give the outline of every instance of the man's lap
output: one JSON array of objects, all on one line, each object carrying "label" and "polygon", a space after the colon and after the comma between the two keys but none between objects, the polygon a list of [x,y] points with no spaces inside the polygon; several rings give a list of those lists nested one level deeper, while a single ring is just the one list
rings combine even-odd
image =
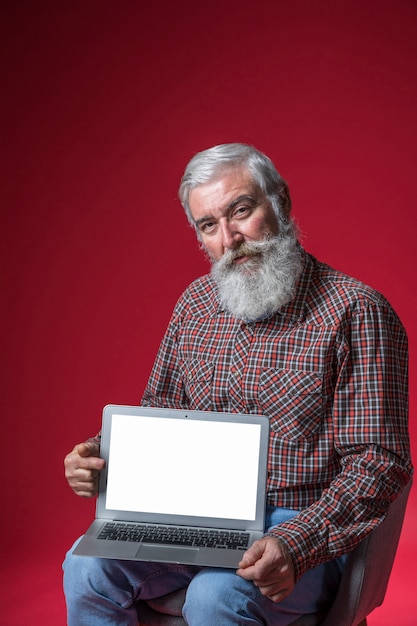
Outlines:
[{"label": "man's lap", "polygon": [[[201,624],[201,616],[204,615],[205,625],[274,623],[278,626],[284,626],[302,615],[319,611],[331,603],[339,585],[344,559],[335,560],[307,572],[296,585],[292,593],[282,602],[274,603],[262,595],[254,584],[239,577],[234,570],[195,567],[186,565],[115,560],[76,556],[70,550],[64,563],[64,588],[67,600],[69,624],[118,624],[129,625],[135,623],[134,601],[155,598],[188,586],[185,607],[185,614],[189,625]],[[266,529],[294,516],[297,512],[268,507]],[[82,613],[89,613],[90,617],[81,622]],[[71,615],[79,617],[75,622]]]},{"label": "man's lap", "polygon": [[333,601],[340,582],[341,570],[340,563],[333,561],[311,570],[301,578],[290,595],[278,604],[263,596],[254,584],[241,578],[232,570],[206,568],[201,570],[191,581],[187,593],[184,613],[189,624],[198,624],[198,615],[205,615],[204,626],[220,626],[228,624],[259,624],[272,623],[277,626],[289,624],[302,615],[326,611]]}]

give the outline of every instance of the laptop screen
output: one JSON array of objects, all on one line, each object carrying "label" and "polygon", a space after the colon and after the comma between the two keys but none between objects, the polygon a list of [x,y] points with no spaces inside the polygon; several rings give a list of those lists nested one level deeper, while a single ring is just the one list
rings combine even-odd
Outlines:
[{"label": "laptop screen", "polygon": [[264,417],[190,411],[154,409],[146,407],[121,407],[109,405],[104,411],[102,445],[101,452],[106,461],[106,468],[101,477],[97,516],[106,518],[206,525],[216,525],[221,520],[227,520],[225,527],[240,528],[240,521],[255,529],[264,509],[268,434],[268,420]]},{"label": "laptop screen", "polygon": [[260,430],[260,424],[149,417],[144,416],[114,415],[112,420],[107,482],[106,509],[220,518],[255,520],[256,500],[258,477]]}]

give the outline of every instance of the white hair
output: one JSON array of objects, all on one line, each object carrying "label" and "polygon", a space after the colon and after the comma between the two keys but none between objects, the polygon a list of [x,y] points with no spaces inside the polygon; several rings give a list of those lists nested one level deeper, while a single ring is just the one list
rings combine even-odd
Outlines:
[{"label": "white hair", "polygon": [[189,206],[189,197],[190,191],[201,185],[212,181],[221,176],[224,170],[243,166],[250,174],[253,180],[264,194],[270,203],[278,220],[279,232],[283,234],[293,231],[294,225],[290,218],[291,202],[288,186],[286,182],[278,172],[270,159],[265,155],[252,146],[241,143],[231,143],[218,145],[198,153],[188,163],[181,181],[178,195],[191,225],[196,227]]},{"label": "white hair", "polygon": [[[227,250],[220,260],[213,263],[211,273],[217,286],[221,303],[234,317],[248,321],[252,321],[269,317],[290,301],[294,295],[297,282],[302,270],[302,262],[301,249],[294,235],[290,233],[285,235],[280,234],[266,238],[259,242],[244,242],[237,250]],[[233,258],[242,253],[250,257],[243,265],[237,265],[233,263]]]}]

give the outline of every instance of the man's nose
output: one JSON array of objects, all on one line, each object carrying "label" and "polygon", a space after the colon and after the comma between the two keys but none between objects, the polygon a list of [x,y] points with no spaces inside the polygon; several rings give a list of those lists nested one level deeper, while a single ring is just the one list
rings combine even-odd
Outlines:
[{"label": "man's nose", "polygon": [[221,224],[221,228],[222,244],[225,249],[231,249],[235,248],[238,244],[242,242],[243,236],[239,232],[228,220],[224,220]]}]

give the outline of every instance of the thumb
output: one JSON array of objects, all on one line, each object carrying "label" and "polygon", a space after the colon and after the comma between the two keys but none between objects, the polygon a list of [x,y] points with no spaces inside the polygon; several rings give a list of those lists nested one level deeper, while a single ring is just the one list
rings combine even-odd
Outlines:
[{"label": "thumb", "polygon": [[98,456],[99,456],[99,449],[98,445],[93,442],[84,442],[75,446],[75,450],[81,457]]},{"label": "thumb", "polygon": [[245,552],[239,564],[238,564],[240,569],[244,569],[253,565],[260,559],[264,551],[264,548],[261,542],[263,540],[258,540]]}]

